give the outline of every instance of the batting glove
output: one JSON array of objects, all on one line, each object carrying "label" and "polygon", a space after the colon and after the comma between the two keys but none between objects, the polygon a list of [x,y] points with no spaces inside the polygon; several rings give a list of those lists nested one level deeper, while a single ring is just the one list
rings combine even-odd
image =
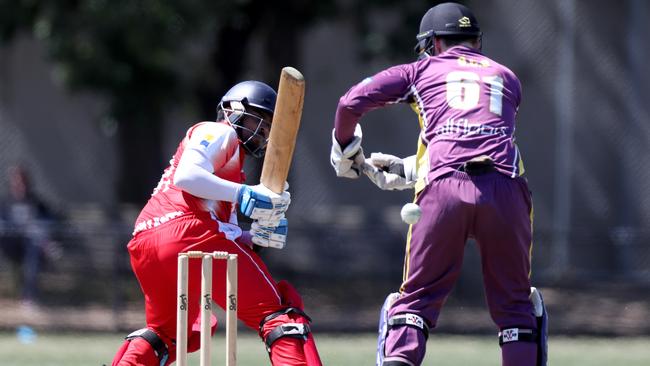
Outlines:
[{"label": "batting glove", "polygon": [[351,142],[343,150],[335,137],[335,130],[332,130],[332,144],[330,158],[330,162],[338,177],[342,177],[355,179],[358,178],[362,169],[362,165],[365,159],[361,145],[362,139],[362,131],[360,125],[357,124],[354,132],[354,136]]},{"label": "batting glove", "polygon": [[242,185],[238,197],[238,202],[241,213],[246,216],[252,219],[257,220],[262,224],[268,226],[278,226],[286,211],[290,203],[290,193],[285,190],[281,194],[277,194],[261,184],[253,186]]},{"label": "batting glove", "polygon": [[287,219],[283,217],[280,221],[278,226],[269,226],[261,225],[258,221],[254,221],[251,225],[250,232],[252,242],[257,245],[263,247],[268,247],[278,249],[283,249],[285,245],[288,231],[288,223]]},{"label": "batting glove", "polygon": [[373,183],[383,190],[401,190],[413,188],[417,180],[416,163],[416,155],[410,156],[403,159],[392,155],[380,153],[372,153],[369,159],[365,159],[363,166],[363,171]]}]

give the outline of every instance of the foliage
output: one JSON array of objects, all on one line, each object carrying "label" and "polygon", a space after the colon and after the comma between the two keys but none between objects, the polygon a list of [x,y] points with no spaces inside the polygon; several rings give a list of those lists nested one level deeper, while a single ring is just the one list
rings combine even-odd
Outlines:
[{"label": "foliage", "polygon": [[53,1],[14,1],[13,13],[26,15],[17,18],[15,24],[3,28],[3,39],[9,39],[19,28],[31,28],[33,35],[44,43],[52,60],[56,66],[56,76],[73,90],[85,89],[105,94],[110,102],[112,115],[120,120],[147,121],[147,114],[177,97],[179,80],[175,70],[175,55],[185,38],[198,30],[191,20],[197,15],[192,6],[194,1],[171,2],[152,0],[133,1],[123,0],[101,0],[79,1],[57,0]]},{"label": "foliage", "polygon": [[[383,55],[394,58],[408,54],[411,60],[410,46],[421,15],[429,5],[416,0],[408,0],[397,4],[384,0],[334,1],[268,0],[0,0],[0,43],[8,43],[19,34],[28,33],[43,43],[55,68],[54,76],[72,90],[101,94],[108,103],[107,117],[118,127],[122,171],[117,180],[120,201],[137,202],[145,199],[161,168],[155,161],[161,161],[162,122],[170,106],[181,107],[187,104],[197,107],[201,119],[213,118],[215,104],[226,88],[239,81],[245,68],[244,62],[251,52],[251,38],[256,34],[262,43],[261,78],[273,83],[280,67],[288,65],[300,66],[300,46],[304,29],[327,17],[350,19],[356,25],[361,41],[360,53],[368,59]],[[387,14],[391,15],[388,23],[381,18]]]},{"label": "foliage", "polygon": [[[186,103],[198,103],[206,118],[213,118],[217,97],[227,84],[239,79],[251,34],[264,28],[282,29],[280,36],[294,33],[314,19],[331,13],[330,0],[311,3],[299,1],[225,0],[218,1],[192,0],[0,0],[0,42],[8,43],[20,33],[29,33],[46,47],[50,60],[55,65],[55,77],[72,90],[83,90],[102,95],[109,104],[107,115],[118,127],[122,171],[117,180],[120,200],[133,202],[145,199],[161,168],[157,163],[161,155],[162,121],[170,106],[181,107]],[[294,55],[298,52],[277,52],[268,58],[272,60],[280,55]],[[283,42],[285,48],[297,47],[295,42]]]}]

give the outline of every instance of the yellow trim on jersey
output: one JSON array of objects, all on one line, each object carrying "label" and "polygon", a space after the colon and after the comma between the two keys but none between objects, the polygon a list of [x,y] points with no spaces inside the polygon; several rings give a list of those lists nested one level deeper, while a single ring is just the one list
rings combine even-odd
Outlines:
[{"label": "yellow trim on jersey", "polygon": [[404,291],[404,287],[406,282],[408,278],[408,276],[410,264],[409,257],[410,259],[410,247],[412,232],[412,225],[409,225],[409,229],[407,233],[407,238],[406,242],[404,262],[403,271],[402,283],[400,287],[400,293]]},{"label": "yellow trim on jersey", "polygon": [[[515,143],[515,147],[517,150],[519,158],[517,163],[518,167],[519,176],[523,176],[525,172],[524,164],[523,159],[517,145]],[[531,214],[532,216],[532,211]]]},{"label": "yellow trim on jersey", "polygon": [[418,178],[416,182],[414,187],[417,194],[424,189],[427,183],[426,182],[427,175],[429,171],[429,156],[427,150],[427,148],[422,142],[420,138],[418,142],[418,147],[416,155],[416,170]]},{"label": "yellow trim on jersey", "polygon": [[[426,185],[426,177],[429,171],[429,156],[427,152],[427,146],[423,142],[419,134],[418,137],[416,155],[416,172],[418,178],[415,185],[415,194],[419,193]],[[424,124],[424,120],[420,112],[420,108],[416,102],[412,102],[410,106],[418,117],[418,121],[421,131],[423,132],[425,127]]]}]

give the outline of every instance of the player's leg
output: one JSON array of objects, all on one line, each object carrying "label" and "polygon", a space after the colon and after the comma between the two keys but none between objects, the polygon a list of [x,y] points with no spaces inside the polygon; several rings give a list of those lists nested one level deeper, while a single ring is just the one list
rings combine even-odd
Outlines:
[{"label": "player's leg", "polygon": [[282,308],[264,317],[260,324],[260,334],[267,348],[273,365],[297,365],[318,366],[322,365],[309,324],[311,320],[304,312],[304,307],[302,299],[295,289],[287,281],[279,281],[278,286],[282,299]]},{"label": "player's leg", "polygon": [[122,365],[158,365],[162,366],[166,365],[169,358],[169,353],[166,345],[158,335],[151,329],[147,328],[143,328],[128,335],[120,348],[117,352],[112,363],[113,366]]},{"label": "player's leg", "polygon": [[25,255],[23,263],[23,300],[29,303],[38,301],[38,277],[40,274],[43,258],[43,239],[33,234],[29,233],[24,237]]},{"label": "player's leg", "polygon": [[536,366],[546,366],[548,358],[548,315],[541,292],[536,287],[531,287],[530,299],[533,305],[534,312],[537,328],[536,332],[530,331],[529,329],[513,328],[502,329],[499,333],[499,344],[503,345],[510,342],[520,341],[529,342],[535,342],[537,350]]},{"label": "player's leg", "polygon": [[[190,250],[211,251],[226,251],[239,255],[238,266],[238,282],[239,286],[238,317],[251,328],[257,329],[264,318],[269,317],[262,327],[260,333],[269,346],[270,359],[274,365],[321,365],[308,325],[309,321],[302,311],[302,303],[296,293],[287,286],[277,286],[262,261],[251,249],[226,239],[217,232],[213,221],[181,218],[176,222],[162,226],[155,232],[144,232],[139,234],[139,240],[134,240],[129,244],[132,266],[145,295],[145,309],[147,325],[165,344],[168,352],[166,363],[170,364],[175,360],[176,304],[177,256],[179,252]],[[127,341],[115,356],[114,365],[131,365],[130,360],[146,358],[148,366],[157,354],[150,342],[144,342],[141,336]],[[225,261],[215,260],[213,274],[213,298],[221,307],[225,306]],[[199,346],[199,305],[190,300],[188,311],[189,328],[188,353],[197,350]],[[200,299],[200,281],[189,281],[188,298]],[[189,278],[200,278],[200,262],[190,263]],[[216,328],[216,318],[213,318],[212,331]],[[164,245],[158,245],[158,240],[164,240]],[[179,232],[183,235],[172,240]]]},{"label": "player's leg", "polygon": [[[127,337],[125,344],[114,358],[113,365],[160,365],[164,358],[165,364],[171,364],[176,358],[175,340],[176,334],[176,292],[178,253],[187,250],[192,244],[212,241],[220,235],[214,231],[214,225],[192,217],[183,217],[168,223],[154,230],[139,233],[128,245],[132,268],[138,280],[145,299],[145,315],[147,327],[166,347],[167,354],[156,348],[157,341],[151,337],[147,339],[141,336]],[[191,280],[188,284],[188,296],[190,300],[188,308],[188,353],[199,349],[199,319],[200,280]],[[189,278],[200,279],[200,261],[190,261]],[[216,318],[212,318],[212,332],[216,327]]]},{"label": "player's leg", "polygon": [[471,208],[464,196],[473,197],[473,193],[464,192],[467,181],[461,181],[452,176],[431,182],[418,196],[417,202],[422,210],[422,216],[418,223],[411,226],[407,238],[404,272],[404,279],[399,296],[395,301],[388,313],[388,331],[386,335],[384,365],[389,365],[396,362],[411,365],[419,365],[424,358],[428,328],[435,326],[439,313],[453,286],[460,272],[466,239],[471,217]]},{"label": "player's leg", "polygon": [[380,310],[378,329],[377,349],[376,354],[376,366],[380,366],[383,365],[385,354],[385,342],[389,327],[388,322],[388,313],[394,302],[399,296],[399,293],[395,292],[389,294],[385,300]]},{"label": "player's leg", "polygon": [[537,366],[546,366],[548,357],[548,315],[541,292],[536,287],[531,287],[531,293],[530,297],[534,308],[534,314],[536,319],[538,332],[537,351]]},{"label": "player's leg", "polygon": [[[175,293],[170,289],[175,289],[175,279],[170,282],[169,273],[175,271],[175,267],[167,269],[162,266],[154,259],[155,255],[147,255],[147,253],[156,253],[152,246],[155,242],[144,239],[145,235],[141,234],[139,239],[133,239],[128,246],[131,257],[132,268],[140,284],[142,290],[145,295],[145,312],[147,320],[147,327],[131,333],[125,339],[124,343],[115,355],[112,364],[114,366],[140,365],[161,366],[170,363],[175,359],[172,338],[161,331],[159,320],[151,322],[150,318],[154,315],[154,319],[160,316],[160,306],[159,301],[164,301],[166,296],[171,296],[171,301],[175,302]],[[175,304],[171,311],[175,314]]]},{"label": "player's leg", "polygon": [[[286,282],[276,283],[269,273],[267,268],[259,256],[249,247],[228,240],[222,242],[217,250],[203,244],[193,246],[190,250],[200,250],[204,251],[221,250],[238,255],[238,318],[250,328],[258,330],[266,346],[272,365],[321,365],[309,325],[310,319],[304,312],[302,300],[296,291]],[[215,261],[213,273],[213,300],[222,308],[226,307],[225,290],[226,261]]]},{"label": "player's leg", "polygon": [[475,236],[480,250],[486,298],[492,319],[500,329],[499,341],[502,352],[502,364],[506,366],[535,365],[536,360],[538,332],[530,298],[530,253],[532,242],[532,205],[527,187],[524,180],[520,178],[512,179],[497,173],[494,173],[475,178],[480,194],[476,217]]}]

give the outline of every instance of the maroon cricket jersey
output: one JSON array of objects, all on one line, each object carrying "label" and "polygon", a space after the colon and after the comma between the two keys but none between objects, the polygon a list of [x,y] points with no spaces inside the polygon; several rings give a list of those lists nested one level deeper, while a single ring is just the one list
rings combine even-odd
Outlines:
[{"label": "maroon cricket jersey", "polygon": [[[404,273],[400,293],[387,314],[389,318],[399,314],[414,314],[423,318],[429,327],[435,328],[441,309],[460,274],[467,238],[474,237],[479,249],[486,297],[491,317],[499,329],[511,327],[536,328],[530,300],[530,251],[532,243],[532,201],[523,173],[523,164],[515,142],[515,119],[521,96],[521,86],[515,75],[508,69],[468,47],[458,45],[439,55],[386,69],[354,86],[340,100],[336,116],[336,138],[342,145],[350,141],[356,124],[364,113],[391,103],[409,102],[418,115],[421,131],[418,139],[416,196],[415,201],[422,211],[420,220],[409,228],[405,250]],[[386,360],[408,361],[412,364],[420,364],[424,358],[426,335],[415,326],[393,327],[386,337],[385,348]],[[504,365],[525,365],[518,359],[535,360],[536,348],[533,343],[515,342],[502,348]],[[498,171],[472,176],[458,170],[466,162],[482,154],[491,157]]]},{"label": "maroon cricket jersey", "polygon": [[521,85],[514,73],[506,67],[484,56],[477,50],[464,46],[456,46],[439,55],[422,59],[412,63],[399,65],[388,68],[354,86],[340,99],[336,114],[335,125],[337,139],[344,144],[351,140],[355,126],[361,116],[369,111],[388,104],[408,102],[419,116],[421,132],[418,144],[418,176],[423,178],[425,183],[459,168],[464,162],[483,154],[492,158],[498,171],[510,177],[520,176],[524,173],[523,163],[515,142],[515,118],[521,98]]}]

